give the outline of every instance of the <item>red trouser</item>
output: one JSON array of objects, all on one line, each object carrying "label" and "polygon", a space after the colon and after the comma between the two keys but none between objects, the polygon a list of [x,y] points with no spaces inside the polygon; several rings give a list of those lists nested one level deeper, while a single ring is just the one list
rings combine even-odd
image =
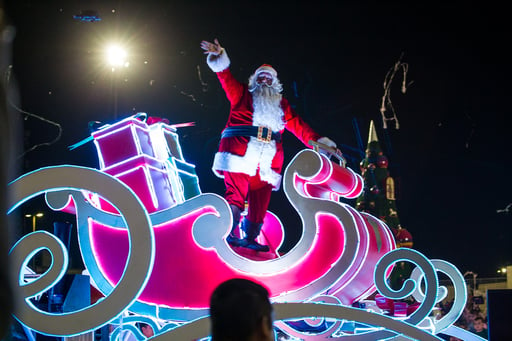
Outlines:
[{"label": "red trouser", "polygon": [[243,212],[246,199],[248,203],[248,213],[246,217],[249,221],[258,224],[263,223],[264,218],[269,204],[272,190],[272,185],[260,179],[259,172],[253,177],[243,173],[239,173],[223,172],[226,189],[225,198],[230,205],[238,206]]}]

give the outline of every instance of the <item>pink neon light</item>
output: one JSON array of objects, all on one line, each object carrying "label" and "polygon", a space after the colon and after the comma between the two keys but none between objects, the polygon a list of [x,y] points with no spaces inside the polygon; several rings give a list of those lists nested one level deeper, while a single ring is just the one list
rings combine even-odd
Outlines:
[{"label": "pink neon light", "polygon": [[[373,283],[373,277],[371,282],[365,281],[360,281],[352,284],[353,278],[357,276],[367,259],[368,253],[368,247],[370,240],[368,233],[366,233],[366,226],[360,216],[351,212],[357,228],[359,236],[359,243],[354,261],[344,274],[344,277],[339,280],[331,289],[330,292],[334,295],[339,298],[342,303],[348,305],[352,303],[353,295],[365,289]],[[372,276],[373,273],[368,273],[367,276]],[[336,295],[341,292],[343,294]]]},{"label": "pink neon light", "polygon": [[[343,234],[338,223],[330,222],[324,224],[320,227],[315,247],[306,255],[302,261],[284,272],[269,276],[249,274],[238,271],[227,265],[213,249],[201,249],[193,240],[191,229],[193,223],[201,214],[213,214],[212,209],[208,207],[161,225],[154,229],[155,237],[155,261],[152,274],[146,287],[140,297],[140,301],[177,308],[204,308],[208,306],[208,299],[215,286],[225,280],[236,276],[255,279],[267,285],[273,298],[287,291],[301,288],[324,275],[341,256],[342,248],[331,247],[335,245],[343,245]],[[112,284],[117,283],[122,275],[128,252],[128,235],[126,230],[115,229],[90,221],[91,241],[101,270]],[[172,243],[172,248],[169,241],[180,241]]]},{"label": "pink neon light", "polygon": [[295,175],[294,184],[295,187],[306,196],[314,198],[320,198],[332,200],[337,200],[340,196],[351,199],[355,198],[361,194],[363,189],[363,182],[361,177],[350,169],[332,163],[322,156],[322,163],[321,170],[311,178],[305,179]]},{"label": "pink neon light", "polygon": [[[256,280],[267,286],[274,298],[285,293],[301,289],[317,281],[327,274],[343,255],[345,244],[345,232],[340,220],[330,214],[316,214],[317,230],[313,245],[299,261],[279,273],[261,275],[239,271],[223,261],[214,249],[204,249],[195,242],[191,231],[194,221],[204,214],[218,214],[212,207],[203,207],[184,216],[154,227],[155,239],[155,263],[147,285],[139,298],[141,302],[176,308],[207,308],[209,297],[214,288],[224,280],[234,277],[244,277]],[[176,204],[172,189],[162,175],[161,160],[157,160],[149,150],[151,146],[149,133],[144,122],[134,119],[122,121],[118,124],[100,131],[94,136],[104,171],[118,178],[135,191],[150,214]],[[382,255],[395,248],[394,240],[388,228],[379,222],[375,230],[368,218],[351,208],[347,208],[352,216],[359,235],[359,243],[354,259],[332,284],[329,292],[335,294],[343,304],[349,304],[375,290],[373,282],[373,269]],[[363,185],[362,178],[351,170],[337,165],[322,157],[321,169],[312,177],[305,179],[294,176],[294,186],[303,196],[337,201],[340,197],[355,198],[362,192]],[[89,228],[92,247],[101,271],[112,285],[117,284],[123,272],[129,249],[128,234],[126,230],[103,225],[89,219]],[[261,242],[268,244],[273,249],[278,249],[284,238],[283,226],[276,217],[269,213],[265,219]],[[236,250],[250,261],[264,261],[278,256],[271,253],[265,254]],[[110,212],[117,212],[113,207],[100,198],[100,208]],[[381,245],[376,244],[380,237]]]},{"label": "pink neon light", "polygon": [[[375,231],[372,224],[368,221],[366,217],[359,214],[356,210],[349,208],[356,219],[358,228],[360,231],[360,249],[357,256],[359,266],[357,270],[349,281],[335,290],[333,294],[341,300],[344,304],[350,304],[357,300],[365,297],[375,291],[373,272],[375,265],[382,256],[388,252],[396,248],[394,238],[388,233],[389,229],[384,225],[379,223],[377,231]],[[386,273],[387,277],[391,274],[392,267],[390,267]],[[381,246],[377,245],[377,239],[379,235],[381,240]],[[364,255],[359,255],[364,247]],[[364,240],[368,243],[363,243]]]},{"label": "pink neon light", "polygon": [[[316,242],[312,248],[299,263],[280,273],[266,276],[243,273],[232,268],[223,262],[215,251],[200,248],[193,239],[191,229],[194,220],[203,214],[214,214],[213,209],[208,207],[167,223],[155,227],[156,257],[152,275],[144,291],[140,297],[140,301],[177,308],[207,308],[209,295],[217,284],[234,276],[254,279],[264,284],[270,289],[273,298],[285,292],[298,289],[322,277],[341,256],[343,248],[338,246],[344,245],[343,231],[337,219],[329,214],[318,214],[318,232]],[[128,251],[128,242],[127,231],[112,228],[90,221],[91,238],[95,252],[102,271],[113,285],[118,281],[123,271]],[[350,304],[354,299],[373,285],[373,268],[375,264],[370,256],[365,258],[358,256],[349,270],[340,277],[334,288],[345,288],[336,293],[343,303]],[[179,243],[172,243],[173,247],[169,247],[169,241],[179,240]],[[385,252],[385,248],[381,248],[381,253]]]},{"label": "pink neon light", "polygon": [[[176,205],[177,201],[172,190],[168,175],[164,167],[164,163],[153,158],[149,158],[144,155],[130,158],[127,162],[121,162],[102,171],[115,177],[130,187],[137,195],[142,202],[147,211],[151,213],[172,207]],[[119,213],[111,204],[100,198],[99,200],[91,201],[97,207],[111,213]]]},{"label": "pink neon light", "polygon": [[[208,298],[215,286],[225,280],[236,276],[254,279],[266,285],[271,292],[272,297],[276,297],[286,292],[297,290],[323,277],[340,258],[343,252],[344,238],[343,228],[337,218],[327,214],[318,214],[317,237],[314,245],[299,263],[280,273],[269,275],[258,275],[237,271],[224,262],[213,249],[202,249],[194,242],[191,231],[193,222],[203,214],[214,214],[213,209],[208,207],[167,223],[155,227],[156,257],[152,274],[146,287],[140,297],[140,301],[148,303],[178,308],[188,307],[193,308],[204,308],[208,306]],[[353,210],[361,241],[355,260],[333,285],[333,289],[344,304],[351,304],[356,298],[369,291],[373,286],[373,269],[379,257],[393,247],[387,238],[383,238],[383,244],[379,252],[375,243],[376,236],[371,225]],[[128,251],[128,238],[127,231],[112,228],[90,221],[91,238],[101,270],[113,285],[117,283],[123,271]],[[280,242],[282,237],[278,234],[271,240]],[[265,227],[268,235],[272,236],[272,228]]]},{"label": "pink neon light", "polygon": [[96,131],[91,134],[98,149],[98,156],[100,160],[100,168],[102,169],[113,165],[137,155],[146,154],[144,155],[154,156],[153,150],[151,144],[150,134],[145,123],[135,118],[128,118],[109,127]]}]

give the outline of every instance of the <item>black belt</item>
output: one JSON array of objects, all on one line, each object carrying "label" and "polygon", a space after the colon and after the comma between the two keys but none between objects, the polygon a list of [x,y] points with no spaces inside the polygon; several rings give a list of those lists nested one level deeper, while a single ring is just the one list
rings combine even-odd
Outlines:
[{"label": "black belt", "polygon": [[258,141],[269,143],[272,139],[279,143],[281,142],[281,132],[274,132],[269,128],[261,126],[232,126],[224,129],[220,138],[224,138],[238,136],[249,136],[256,137]]}]

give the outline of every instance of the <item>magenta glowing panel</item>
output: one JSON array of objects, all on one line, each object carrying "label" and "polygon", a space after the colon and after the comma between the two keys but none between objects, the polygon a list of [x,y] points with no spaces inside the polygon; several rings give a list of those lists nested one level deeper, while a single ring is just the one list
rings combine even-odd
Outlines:
[{"label": "magenta glowing panel", "polygon": [[[373,268],[379,256],[394,248],[392,240],[383,228],[375,230],[373,226],[355,210],[339,203],[334,203],[347,217],[342,219],[328,210],[311,212],[314,216],[314,225],[301,240],[311,239],[307,246],[299,251],[293,249],[289,254],[271,257],[250,257],[229,248],[223,239],[227,234],[231,223],[221,226],[222,231],[221,241],[228,254],[227,256],[214,247],[206,247],[194,237],[194,223],[203,216],[219,214],[212,206],[203,205],[177,218],[153,224],[155,236],[155,259],[153,269],[145,289],[138,298],[139,302],[178,309],[207,309],[209,297],[214,288],[224,280],[235,277],[245,277],[258,281],[269,288],[272,298],[279,300],[314,297],[327,289],[338,295],[343,303],[350,304],[357,298],[372,291],[373,285]],[[93,217],[87,221],[91,248],[99,269],[113,288],[122,276],[129,250],[128,230],[96,221]],[[283,226],[269,211],[264,224],[261,242],[269,245],[273,251],[278,249],[284,239]],[[347,247],[346,224],[353,226],[357,245]],[[353,192],[353,187],[358,186],[357,177],[347,177],[351,182],[345,190],[346,194]],[[306,187],[310,182],[296,180]],[[245,266],[239,266],[236,260],[245,262]],[[329,177],[340,172],[326,172]],[[319,288],[311,289],[313,283]],[[377,248],[377,239],[382,241]],[[199,197],[196,202],[202,203]]]},{"label": "magenta glowing panel", "polygon": [[[199,339],[209,334],[203,319],[208,313],[207,309],[184,307],[177,309],[140,301],[154,273],[158,251],[154,240],[163,238],[155,233],[161,226],[197,215],[188,235],[193,241],[192,247],[212,251],[230,268],[255,280],[276,279],[297,264],[306,264],[317,249],[325,227],[333,228],[337,235],[340,225],[343,230],[343,250],[340,256],[318,280],[301,288],[272,298],[276,301],[295,299],[301,303],[274,304],[277,319],[297,319],[317,316],[359,322],[373,327],[343,331],[342,335],[330,330],[322,330],[314,335],[320,339],[336,339],[354,336],[366,339],[387,339],[397,334],[423,340],[436,340],[432,335],[441,332],[471,340],[478,340],[451,325],[462,313],[466,296],[464,278],[451,264],[438,260],[430,260],[416,251],[402,248],[387,252],[375,263],[367,260],[373,251],[367,252],[366,258],[360,257],[354,246],[361,239],[357,224],[367,225],[348,209],[328,200],[315,200],[305,197],[299,198],[288,192],[290,202],[301,212],[305,232],[295,248],[280,258],[256,262],[235,255],[223,240],[230,225],[229,208],[222,198],[213,194],[203,194],[173,208],[151,214],[151,220],[132,190],[114,178],[98,171],[81,167],[66,166],[43,169],[22,177],[14,183],[9,212],[28,199],[45,191],[48,205],[54,210],[69,207],[70,195],[75,202],[80,245],[87,268],[95,282],[107,296],[88,307],[69,313],[46,313],[34,306],[30,298],[41,293],[58,281],[65,272],[67,254],[58,239],[46,232],[38,231],[23,238],[10,250],[13,278],[18,278],[22,296],[17,302],[16,318],[26,326],[44,334],[59,336],[74,336],[97,328],[110,322],[126,309],[136,313],[145,307],[144,315],[156,316],[160,321],[187,321],[192,324],[182,330],[187,335],[186,339]],[[382,310],[365,311],[341,304],[342,300],[330,295],[335,289],[346,294],[346,288],[353,288],[351,283],[364,284],[352,274],[364,271],[347,270],[358,266],[356,260],[366,259],[365,265],[373,266],[374,285],[387,300],[373,307],[370,301],[370,309],[386,304],[385,310],[392,311],[393,318],[381,316]],[[92,217],[108,230],[110,235],[119,234],[112,241],[121,241],[125,230],[129,235],[124,246],[126,259],[120,251],[111,262],[116,264],[126,262],[120,280],[113,288],[115,267],[106,278],[99,269],[105,270],[109,265],[105,263],[96,263],[106,249],[115,248],[116,244],[102,244],[93,238],[89,226]],[[37,280],[26,283],[21,276],[21,270],[40,247],[49,250],[52,255],[52,268]],[[446,288],[439,286],[436,270],[445,273],[452,281],[456,289],[455,309],[438,321],[430,319],[434,304],[445,297]],[[395,262],[406,260],[418,265],[399,291],[392,290],[386,286],[386,274]],[[92,206],[79,189],[100,193],[111,199],[122,215],[114,215]],[[291,164],[292,176],[308,177],[307,172],[299,165],[309,165],[315,161],[312,154],[301,152]],[[173,329],[175,322],[154,330],[170,339],[176,338],[182,331]],[[407,306],[396,304],[396,300],[411,295],[420,303]],[[377,250],[383,250],[385,235],[375,239]],[[299,331],[285,330],[298,338],[302,336]],[[326,285],[330,292],[316,295]],[[286,176],[284,184],[289,191],[290,178]],[[167,240],[170,248],[180,241]],[[309,213],[303,210],[303,203],[308,203]],[[271,219],[268,226],[273,226],[279,219]],[[377,234],[380,228],[369,220]],[[315,233],[310,233],[312,221]],[[298,249],[300,257],[294,257]],[[134,315],[135,321],[142,317]]]},{"label": "magenta glowing panel", "polygon": [[[404,333],[417,339],[434,340],[421,327],[435,332],[446,329],[460,314],[464,305],[464,292],[457,294],[457,312],[438,321],[413,329],[410,325],[418,325],[427,319],[439,297],[436,271],[441,271],[458,281],[456,286],[465,289],[463,277],[448,264],[437,260],[431,262],[419,253],[406,249],[397,249],[390,230],[381,220],[339,202],[340,198],[356,198],[363,189],[362,178],[351,170],[333,163],[324,156],[311,150],[300,151],[286,169],[283,178],[283,188],[290,204],[301,218],[302,234],[298,242],[285,255],[278,252],[285,238],[284,229],[278,217],[267,211],[259,242],[269,245],[272,252],[262,254],[230,248],[225,240],[233,222],[229,206],[223,198],[213,193],[199,194],[185,201],[173,157],[182,157],[179,143],[172,148],[164,146],[169,134],[161,131],[166,125],[154,125],[149,128],[144,121],[128,118],[93,134],[100,158],[101,171],[71,166],[43,169],[16,180],[10,212],[21,203],[46,189],[47,204],[53,209],[76,214],[79,243],[84,262],[93,282],[106,297],[89,307],[69,314],[50,314],[42,312],[24,300],[17,318],[26,325],[48,335],[74,336],[110,322],[124,310],[168,321],[202,323],[200,318],[207,316],[209,296],[215,287],[224,280],[235,277],[245,277],[261,283],[269,289],[279,318],[329,316],[344,320],[362,320],[362,311],[347,306],[378,290],[387,299],[379,304],[405,322],[405,327],[390,320],[383,320],[373,313],[363,314],[368,325],[385,326],[388,330],[377,327],[355,332],[373,339],[384,339]],[[404,259],[411,261],[423,272],[413,272],[413,283],[426,282],[424,290],[407,280],[403,288],[396,292],[389,289],[385,282],[395,262]],[[55,268],[43,275],[44,280],[24,285],[27,298],[44,291],[49,282],[55,283],[62,276],[66,255],[58,253],[62,246],[47,246],[53,256]],[[32,256],[40,243],[56,244],[48,234],[38,232],[23,239],[12,249],[16,272],[26,263],[24,255]],[[388,299],[400,299],[411,294],[422,304],[408,306]],[[303,306],[286,303],[286,312],[279,308],[281,302],[300,302]],[[171,338],[174,331],[163,328],[157,331]],[[332,305],[321,306],[323,301],[339,303],[335,313]],[[203,330],[188,339],[196,339],[208,332]],[[312,313],[318,306],[323,308],[321,313]],[[318,302],[311,306],[306,302]],[[292,331],[291,335],[302,336]]]},{"label": "magenta glowing panel", "polygon": [[[270,275],[260,275],[237,270],[225,262],[214,249],[203,248],[196,243],[191,232],[194,221],[201,215],[214,213],[212,208],[205,207],[182,217],[154,227],[155,239],[155,262],[147,285],[138,299],[142,302],[179,308],[187,307],[194,308],[207,308],[209,297],[214,288],[224,280],[235,277],[245,277],[257,280],[269,288],[273,297],[281,295],[285,292],[299,289],[322,277],[340,257],[342,250],[330,245],[343,245],[343,234],[337,223],[333,218],[326,216],[318,217],[321,227],[312,248],[302,260],[285,271],[274,273]],[[93,251],[101,269],[113,287],[122,276],[129,248],[128,233],[126,229],[113,228],[90,220],[89,230]]]},{"label": "magenta glowing panel", "polygon": [[[386,226],[372,221],[347,205],[338,202],[339,197],[354,198],[362,192],[362,178],[351,170],[334,163],[315,151],[305,150],[296,156],[285,172],[283,189],[302,220],[303,228],[301,239],[285,254],[278,253],[285,237],[283,225],[272,212],[267,212],[259,242],[269,245],[272,252],[264,254],[229,247],[225,241],[231,225],[231,213],[225,200],[204,194],[181,203],[174,199],[176,190],[162,179],[165,154],[159,143],[151,141],[157,127],[148,128],[145,123],[135,119],[127,119],[93,134],[104,172],[113,176],[131,188],[147,210],[152,223],[155,241],[155,260],[146,285],[137,300],[141,303],[178,310],[189,309],[207,309],[209,297],[214,288],[224,280],[235,277],[247,277],[268,286],[274,301],[306,300],[327,292],[336,295],[343,304],[349,304],[375,291],[372,269],[382,255],[396,247]],[[86,195],[86,201],[74,197],[77,214],[88,218],[76,218],[85,224],[80,243],[84,260],[100,290],[107,294],[122,278],[130,249],[129,230],[116,216],[115,203],[109,203],[97,194]],[[120,143],[124,146],[122,158],[113,151]],[[175,175],[167,171],[170,178]]]}]

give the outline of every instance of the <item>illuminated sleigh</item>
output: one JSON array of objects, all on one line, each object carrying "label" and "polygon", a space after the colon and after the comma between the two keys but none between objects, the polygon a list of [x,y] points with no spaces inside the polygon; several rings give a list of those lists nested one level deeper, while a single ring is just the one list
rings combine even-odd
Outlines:
[{"label": "illuminated sleigh", "polygon": [[[216,194],[200,192],[193,166],[183,160],[175,127],[160,123],[149,125],[135,116],[92,133],[100,156],[100,170],[75,166],[59,166],[43,168],[24,175],[9,184],[9,213],[34,196],[44,193],[50,208],[76,214],[79,244],[86,269],[95,285],[104,296],[92,304],[70,312],[49,313],[36,307],[31,300],[55,285],[64,276],[68,264],[67,251],[60,239],[45,231],[36,231],[21,238],[12,248],[9,256],[14,287],[20,288],[14,316],[28,328],[47,335],[72,336],[88,332],[110,323],[120,323],[110,337],[116,340],[125,327],[142,340],[142,336],[133,323],[142,321],[150,323],[160,340],[201,339],[209,335],[208,299],[213,288],[223,280],[234,277],[245,277],[264,283],[270,290],[277,326],[281,331],[304,340],[342,339],[370,340],[407,337],[420,340],[440,340],[434,335],[441,332],[467,340],[482,340],[473,334],[452,325],[461,314],[466,302],[466,288],[463,276],[453,265],[441,260],[430,260],[418,252],[407,248],[396,248],[390,230],[379,220],[338,201],[340,197],[356,198],[362,191],[362,177],[311,150],[303,150],[296,155],[284,172],[283,189],[302,222],[302,237],[285,255],[276,253],[284,239],[283,227],[278,218],[269,211],[265,219],[261,243],[268,244],[274,253],[243,253],[228,246],[225,239],[232,225],[232,216],[227,202]],[[408,314],[392,316],[375,301],[363,299],[376,290],[389,301],[413,297],[418,306]],[[23,281],[23,272],[33,255],[43,249],[50,251],[52,261],[48,270],[31,281]],[[432,317],[434,308],[447,294],[446,288],[439,285],[437,272],[442,272],[450,278],[455,289],[454,303],[450,311],[440,319]],[[399,261],[408,261],[416,265],[410,277],[398,291],[392,290],[386,282],[393,265]],[[154,317],[163,324],[157,326]]]},{"label": "illuminated sleigh", "polygon": [[[370,215],[358,212],[348,205],[339,202],[339,197],[356,198],[362,191],[362,178],[351,170],[334,163],[315,151],[303,150],[297,154],[285,171],[283,181],[284,190],[290,202],[300,215],[303,225],[302,237],[285,255],[276,253],[284,239],[283,226],[276,216],[268,211],[259,242],[269,245],[273,252],[265,255],[236,252],[224,241],[233,222],[228,203],[218,195],[209,193],[201,194],[193,168],[183,160],[176,130],[171,126],[161,123],[149,125],[135,117],[131,117],[92,133],[100,160],[100,170],[118,179],[130,187],[146,209],[154,237],[154,261],[150,265],[145,286],[130,310],[169,320],[184,321],[207,315],[208,299],[214,288],[224,280],[234,277],[247,277],[263,283],[269,288],[273,302],[310,300],[324,292],[336,297],[341,304],[348,305],[373,293],[375,289],[373,274],[377,262],[385,254],[396,247],[390,231],[382,222]],[[89,191],[67,191],[48,194],[47,201],[53,208],[76,213],[80,248],[85,265],[98,289],[106,296],[110,293],[122,277],[129,254],[138,241],[130,240],[128,231],[139,226],[128,226],[116,208],[111,198]],[[63,201],[62,195],[74,198],[63,209],[54,203]]]}]

